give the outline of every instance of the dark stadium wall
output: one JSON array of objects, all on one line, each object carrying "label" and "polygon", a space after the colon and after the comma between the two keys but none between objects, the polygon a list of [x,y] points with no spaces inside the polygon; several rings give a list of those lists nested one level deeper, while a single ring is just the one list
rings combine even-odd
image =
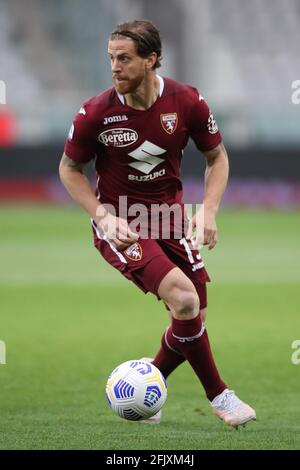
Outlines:
[{"label": "dark stadium wall", "polygon": [[[299,154],[298,150],[279,151],[260,148],[249,148],[244,150],[228,149],[230,160],[230,180],[222,201],[223,206],[236,207],[300,209],[300,175]],[[0,203],[50,203],[54,204],[73,203],[59,179],[58,174],[58,167],[63,148],[63,142],[57,144],[0,149]],[[185,150],[182,165],[182,175],[184,191],[184,203],[201,203],[203,194],[203,176],[205,168],[205,161],[192,143]],[[92,185],[96,185],[93,164],[87,165],[87,173],[91,180]]]},{"label": "dark stadium wall", "polygon": [[[299,149],[287,149],[286,151],[254,147],[245,149],[232,149],[228,148],[228,152],[230,160],[230,176],[236,178],[247,179],[251,178],[271,180],[278,179],[292,181],[300,181],[300,160]],[[30,179],[54,177],[57,175],[58,165],[62,154],[64,143],[35,146],[23,146],[12,148],[0,148],[0,179]],[[195,148],[193,144],[189,144],[185,150],[182,165],[182,177],[201,177],[205,168],[205,161],[200,154]],[[88,171],[91,175],[94,172],[91,164]]]}]

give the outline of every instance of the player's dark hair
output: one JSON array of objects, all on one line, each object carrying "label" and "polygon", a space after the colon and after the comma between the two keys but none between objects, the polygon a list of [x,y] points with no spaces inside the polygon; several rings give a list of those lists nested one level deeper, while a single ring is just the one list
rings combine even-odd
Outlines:
[{"label": "player's dark hair", "polygon": [[110,35],[111,40],[115,39],[119,36],[127,37],[131,39],[135,42],[138,55],[143,58],[145,58],[154,51],[157,55],[157,59],[153,67],[153,70],[161,66],[161,62],[162,58],[161,53],[162,47],[161,43],[160,34],[158,30],[150,21],[146,20],[134,20],[119,24],[116,28]]}]

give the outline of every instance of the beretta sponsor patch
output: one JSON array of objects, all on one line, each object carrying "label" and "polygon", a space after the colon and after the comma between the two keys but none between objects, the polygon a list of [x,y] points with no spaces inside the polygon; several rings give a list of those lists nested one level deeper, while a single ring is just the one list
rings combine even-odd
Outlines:
[{"label": "beretta sponsor patch", "polygon": [[100,142],[106,146],[121,147],[125,147],[130,145],[134,143],[138,140],[138,135],[136,131],[128,128],[116,128],[112,129],[109,129],[99,134],[98,139]]}]

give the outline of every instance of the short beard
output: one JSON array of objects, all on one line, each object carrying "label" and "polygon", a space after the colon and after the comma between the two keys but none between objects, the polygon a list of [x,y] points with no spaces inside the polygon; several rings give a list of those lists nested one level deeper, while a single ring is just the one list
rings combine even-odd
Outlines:
[{"label": "short beard", "polygon": [[136,78],[125,82],[120,85],[116,80],[114,80],[114,84],[117,92],[120,94],[125,95],[129,93],[134,93],[136,90],[140,85],[144,79],[144,76],[140,76]]}]

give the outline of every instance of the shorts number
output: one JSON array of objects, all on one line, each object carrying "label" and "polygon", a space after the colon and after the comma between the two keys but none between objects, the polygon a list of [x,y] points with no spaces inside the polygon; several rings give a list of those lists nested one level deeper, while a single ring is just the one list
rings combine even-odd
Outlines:
[{"label": "shorts number", "polygon": [[191,264],[195,263],[195,261],[191,250],[188,241],[185,239],[187,238],[182,238],[179,242],[180,244],[184,246],[185,249],[189,260]]}]

